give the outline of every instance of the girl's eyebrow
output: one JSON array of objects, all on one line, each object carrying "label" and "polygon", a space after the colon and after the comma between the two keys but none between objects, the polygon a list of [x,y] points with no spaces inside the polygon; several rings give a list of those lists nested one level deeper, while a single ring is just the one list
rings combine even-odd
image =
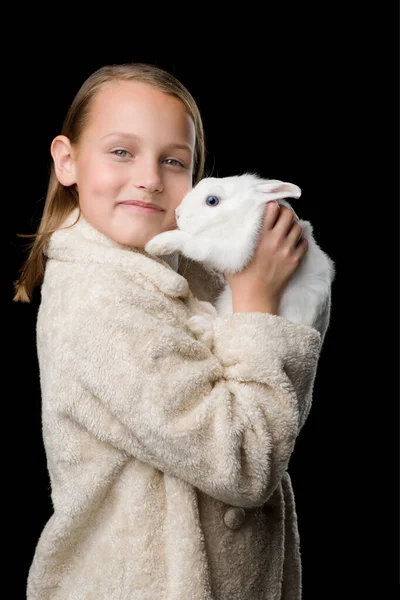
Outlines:
[{"label": "girl's eyebrow", "polygon": [[[116,137],[124,139],[131,141],[141,142],[143,141],[141,137],[134,134],[123,132],[112,132],[105,135],[99,139],[105,139],[111,137]],[[182,149],[187,150],[192,154],[193,150],[189,144],[185,142],[172,142],[166,146],[166,150],[178,149]]]}]

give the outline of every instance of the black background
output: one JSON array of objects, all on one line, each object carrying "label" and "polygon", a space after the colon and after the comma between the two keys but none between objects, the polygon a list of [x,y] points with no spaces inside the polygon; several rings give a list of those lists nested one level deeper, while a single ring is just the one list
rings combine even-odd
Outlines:
[{"label": "black background", "polygon": [[390,182],[391,169],[397,169],[396,112],[397,89],[385,91],[387,80],[395,81],[399,72],[377,60],[377,42],[370,29],[362,36],[363,17],[331,12],[299,14],[283,10],[277,17],[268,14],[263,28],[256,13],[242,26],[240,14],[236,15],[236,25],[207,26],[194,35],[185,30],[160,38],[145,21],[131,31],[131,44],[126,35],[111,44],[106,32],[89,42],[83,30],[46,37],[44,31],[30,37],[20,36],[19,47],[25,57],[23,65],[8,61],[10,76],[4,77],[7,101],[3,114],[6,143],[3,179],[7,185],[7,253],[6,328],[11,334],[4,348],[7,355],[3,451],[7,506],[3,516],[9,529],[10,598],[24,598],[25,582],[37,540],[51,512],[50,491],[41,434],[40,395],[35,342],[35,321],[39,295],[28,305],[12,303],[12,285],[24,257],[23,242],[15,234],[35,232],[41,216],[50,165],[49,143],[59,132],[67,108],[86,77],[105,63],[148,62],[166,68],[186,85],[199,105],[206,132],[207,172],[221,177],[252,169],[264,176],[293,182],[302,188],[302,197],[292,203],[298,215],[313,222],[315,238],[335,262],[337,273],[332,292],[332,317],[320,361],[311,413],[299,438],[290,465],[297,506],[302,547],[304,598],[363,598],[365,587],[376,598],[389,598],[384,589],[393,577],[393,552],[386,556],[388,544],[383,538],[399,531],[390,508],[399,491],[391,489],[399,469],[390,465],[396,451],[391,447],[398,436],[393,410],[398,408],[397,373],[398,294],[397,231],[389,232],[398,219],[398,181]]}]

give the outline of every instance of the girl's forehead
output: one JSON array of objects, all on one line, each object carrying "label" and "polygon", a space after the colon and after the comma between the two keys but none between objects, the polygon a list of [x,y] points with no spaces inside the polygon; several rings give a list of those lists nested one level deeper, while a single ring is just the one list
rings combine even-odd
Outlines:
[{"label": "girl's forehead", "polygon": [[179,98],[165,93],[151,85],[140,82],[122,81],[104,85],[97,93],[91,103],[87,128],[105,134],[113,132],[120,132],[140,134],[140,131],[154,133],[177,136],[182,139],[194,144],[194,123],[184,104]]},{"label": "girl's forehead", "polygon": [[167,94],[151,85],[140,82],[123,81],[108,84],[99,89],[92,102],[92,115],[104,118],[118,117],[122,113],[124,117],[139,114],[147,114],[156,117],[163,114],[178,117],[183,115],[187,111],[182,101],[177,97]]}]

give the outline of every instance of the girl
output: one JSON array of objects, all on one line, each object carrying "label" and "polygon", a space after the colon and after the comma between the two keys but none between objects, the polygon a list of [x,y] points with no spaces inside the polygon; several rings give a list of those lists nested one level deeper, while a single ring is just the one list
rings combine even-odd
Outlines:
[{"label": "girl", "polygon": [[228,278],[233,297],[234,315],[215,319],[213,351],[194,338],[185,322],[199,311],[199,300],[214,302],[225,280],[199,263],[151,257],[143,249],[150,238],[176,226],[175,211],[187,191],[202,178],[205,154],[202,121],[194,99],[179,81],[154,65],[130,64],[107,66],[92,74],[79,90],[66,117],[62,131],[51,143],[53,166],[42,221],[16,287],[15,300],[28,301],[36,286],[42,286],[37,325],[37,339],[42,395],[43,434],[52,489],[53,514],[40,536],[27,581],[27,600],[293,600],[301,598],[301,568],[294,498],[287,469],[297,436],[309,410],[322,340],[329,323],[330,305],[323,306],[323,327],[298,326],[276,315],[281,293],[308,248],[291,210],[269,203],[257,252],[246,269]]}]

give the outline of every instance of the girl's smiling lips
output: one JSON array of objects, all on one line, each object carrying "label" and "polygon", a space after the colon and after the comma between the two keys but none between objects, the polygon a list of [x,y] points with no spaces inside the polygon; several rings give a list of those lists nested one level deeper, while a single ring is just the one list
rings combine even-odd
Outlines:
[{"label": "girl's smiling lips", "polygon": [[136,200],[127,200],[129,201],[120,202],[119,204],[135,211],[150,214],[164,212],[164,209],[157,205],[153,203]]}]

